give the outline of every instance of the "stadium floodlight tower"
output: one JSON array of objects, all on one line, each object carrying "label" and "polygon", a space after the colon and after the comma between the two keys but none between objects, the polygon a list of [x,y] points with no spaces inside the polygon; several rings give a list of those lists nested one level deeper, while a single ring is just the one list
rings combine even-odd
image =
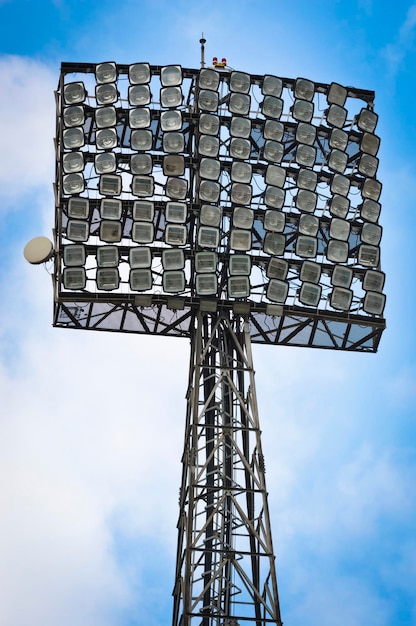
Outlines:
[{"label": "stadium floodlight tower", "polygon": [[149,334],[187,338],[191,345],[175,580],[173,626],[220,626],[281,624],[257,406],[251,343],[369,352],[376,352],[384,327],[384,275],[380,268],[380,183],[377,178],[379,138],[374,134],[378,118],[373,109],[374,92],[331,84],[230,70],[224,60],[210,67],[188,70],[179,65],[63,63],[56,98],[56,215],[53,251],[41,237],[40,252],[28,255],[33,263],[54,257],[54,323],[55,327]]}]

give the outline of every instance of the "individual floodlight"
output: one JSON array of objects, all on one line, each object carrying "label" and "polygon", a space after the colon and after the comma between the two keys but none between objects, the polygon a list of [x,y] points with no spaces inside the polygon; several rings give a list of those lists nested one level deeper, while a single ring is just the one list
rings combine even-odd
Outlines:
[{"label": "individual floodlight", "polygon": [[172,224],[167,224],[165,231],[165,242],[170,245],[185,245],[187,240],[187,231],[186,226],[182,225]]},{"label": "individual floodlight", "polygon": [[353,272],[352,268],[347,267],[340,265],[335,265],[332,272],[331,277],[331,283],[333,286],[340,287],[349,288],[351,285],[353,277]]},{"label": "individual floodlight", "polygon": [[211,69],[203,68],[200,72],[198,80],[200,90],[201,89],[206,89],[215,91],[218,90],[220,77],[218,72]]},{"label": "individual floodlight", "polygon": [[231,192],[230,196],[233,203],[246,205],[250,203],[252,198],[252,189],[251,185],[239,183],[233,183],[231,188]]},{"label": "individual floodlight", "polygon": [[283,280],[272,278],[269,282],[267,289],[266,296],[269,300],[283,304],[286,300],[288,294],[289,284]]},{"label": "individual floodlight", "polygon": [[129,66],[128,73],[129,80],[131,84],[144,84],[150,82],[151,75],[150,72],[150,67],[148,63],[136,63]]},{"label": "individual floodlight", "polygon": [[336,83],[332,83],[328,90],[327,96],[327,100],[329,104],[336,104],[340,106],[344,106],[348,93],[346,88]]},{"label": "individual floodlight", "polygon": [[269,262],[267,268],[266,274],[268,278],[273,278],[281,280],[285,280],[288,274],[289,269],[289,265],[288,261],[276,257],[272,257]]},{"label": "individual floodlight", "polygon": [[149,197],[153,196],[154,188],[154,178],[151,176],[141,176],[135,175],[132,180],[131,191],[132,194],[139,197]]},{"label": "individual floodlight", "polygon": [[64,101],[66,105],[73,105],[78,104],[84,102],[86,95],[85,87],[83,82],[71,82],[64,85],[63,92]]},{"label": "individual floodlight", "polygon": [[143,246],[132,248],[129,251],[129,264],[132,269],[139,268],[150,268],[152,259],[151,254],[151,249]]},{"label": "individual floodlight", "polygon": [[107,105],[115,103],[118,99],[118,93],[116,85],[113,83],[109,83],[107,84],[101,84],[96,86],[95,91],[95,95],[97,104],[102,105]]},{"label": "individual floodlight", "polygon": [[370,199],[378,202],[381,192],[382,186],[380,182],[376,180],[370,178],[366,178],[362,187],[361,194],[364,199]]},{"label": "individual floodlight", "polygon": [[370,291],[380,292],[384,289],[385,275],[383,272],[374,270],[367,270],[364,276],[363,283],[363,290]]},{"label": "individual floodlight", "polygon": [[299,294],[299,301],[303,304],[307,306],[311,306],[316,307],[319,303],[321,296],[322,288],[320,285],[312,283],[304,282],[301,286]]},{"label": "individual floodlight", "polygon": [[330,237],[336,239],[344,241],[348,241],[349,236],[350,234],[351,226],[349,221],[335,217],[331,220],[329,232]]},{"label": "individual floodlight", "polygon": [[332,308],[339,310],[348,311],[351,305],[353,294],[352,290],[337,286],[333,290],[330,297],[330,304]]},{"label": "individual floodlight", "polygon": [[241,117],[232,117],[230,127],[230,135],[233,137],[249,138],[251,133],[251,120],[247,118]]},{"label": "individual floodlight", "polygon": [[119,288],[120,280],[119,272],[117,268],[99,268],[97,270],[96,281],[98,289],[102,290],[111,291]]},{"label": "individual floodlight", "polygon": [[251,145],[249,140],[241,138],[232,138],[229,145],[229,150],[230,154],[233,158],[242,159],[248,159],[250,155],[251,149]]},{"label": "individual floodlight", "polygon": [[313,82],[309,80],[302,78],[298,78],[295,83],[294,88],[294,92],[295,98],[297,98],[309,101],[313,99],[315,91],[315,86]]},{"label": "individual floodlight", "polygon": [[234,114],[242,115],[246,115],[250,112],[251,99],[249,95],[238,93],[231,93],[228,103],[228,107],[230,112]]},{"label": "individual floodlight", "polygon": [[231,276],[238,275],[250,276],[251,266],[251,258],[247,255],[243,255],[235,254],[230,256],[229,265],[229,271]]},{"label": "individual floodlight", "polygon": [[82,152],[71,152],[63,155],[63,172],[68,173],[81,172],[84,168],[84,156]]},{"label": "individual floodlight", "polygon": [[249,92],[251,83],[250,79],[250,75],[246,73],[235,71],[233,71],[230,76],[230,80],[229,84],[230,88],[230,91],[235,92],[246,94]]},{"label": "individual floodlight", "polygon": [[336,104],[331,104],[327,112],[327,121],[328,125],[338,128],[342,129],[345,125],[347,114],[347,110],[344,108]]},{"label": "individual floodlight", "polygon": [[218,156],[219,150],[219,138],[214,136],[208,135],[201,135],[199,139],[198,146],[198,151],[200,155],[211,157],[215,157]]},{"label": "individual floodlight", "polygon": [[270,186],[270,185],[266,187],[264,197],[264,201],[266,206],[278,209],[282,208],[284,204],[285,199],[285,195],[286,195],[284,190],[278,187]]},{"label": "individual floodlight", "polygon": [[379,257],[380,251],[378,247],[366,244],[362,244],[359,248],[358,253],[358,264],[368,267],[377,267],[379,264]]},{"label": "individual floodlight", "polygon": [[216,295],[218,288],[218,282],[216,274],[206,273],[208,274],[198,274],[196,277],[196,289],[197,295],[201,296],[205,296]]},{"label": "individual floodlight", "polygon": [[313,215],[307,214],[302,214],[299,219],[299,226],[298,226],[300,234],[307,235],[315,237],[318,231],[319,225],[319,218]]},{"label": "individual floodlight", "polygon": [[373,133],[376,127],[378,119],[378,115],[372,111],[366,108],[362,108],[357,119],[357,125],[359,129],[369,133]]},{"label": "individual floodlight", "polygon": [[271,185],[278,187],[283,188],[286,178],[286,169],[282,167],[271,164],[269,164],[266,169],[265,180],[266,184]]},{"label": "individual floodlight", "polygon": [[163,274],[163,290],[168,293],[179,293],[184,291],[185,287],[185,275],[183,271],[165,271]]},{"label": "individual floodlight", "polygon": [[182,104],[183,96],[182,91],[180,87],[165,87],[160,90],[160,98],[162,107],[171,108],[180,106]]},{"label": "individual floodlight", "polygon": [[182,69],[180,65],[170,65],[161,68],[161,73],[160,75],[161,83],[164,87],[177,86],[182,84],[183,77],[182,76]]},{"label": "individual floodlight", "polygon": [[373,156],[369,154],[363,154],[360,159],[358,163],[358,171],[365,176],[371,177],[375,176],[377,171],[379,162],[378,158]]},{"label": "individual floodlight", "polygon": [[330,153],[328,159],[328,165],[329,169],[342,174],[344,173],[347,166],[348,161],[348,157],[347,153],[337,149],[333,149]]},{"label": "individual floodlight", "polygon": [[86,256],[85,246],[80,244],[72,244],[64,246],[63,255],[64,264],[67,266],[82,266],[85,264]]},{"label": "individual floodlight", "polygon": [[262,104],[262,112],[264,116],[270,118],[278,120],[282,114],[283,108],[283,101],[281,98],[277,98],[273,96],[266,96]]},{"label": "individual floodlight", "polygon": [[265,211],[264,216],[264,226],[265,230],[276,232],[284,232],[286,217],[284,212],[276,210],[269,210],[271,209]]},{"label": "individual floodlight", "polygon": [[102,246],[97,248],[97,263],[98,267],[117,267],[119,262],[119,249],[115,246]]},{"label": "individual floodlight", "polygon": [[296,156],[295,154],[296,162],[300,165],[306,167],[313,167],[315,162],[316,154],[316,148],[308,145],[303,144],[299,144],[296,150]]},{"label": "individual floodlight", "polygon": [[312,214],[315,210],[317,202],[317,193],[304,189],[300,189],[296,197],[296,206],[299,210],[304,211]]},{"label": "individual floodlight", "polygon": [[89,200],[86,198],[78,198],[74,197],[69,199],[68,204],[68,215],[70,218],[87,219],[89,215]]},{"label": "individual floodlight", "polygon": [[335,174],[332,179],[331,184],[331,192],[334,194],[338,194],[343,196],[347,196],[349,192],[351,183],[348,177],[341,174]]},{"label": "individual floodlight", "polygon": [[220,192],[220,187],[219,183],[213,181],[205,180],[201,180],[199,188],[199,197],[202,201],[207,202],[217,202],[219,198]]},{"label": "individual floodlight", "polygon": [[328,242],[326,254],[328,260],[334,263],[344,263],[348,260],[349,248],[348,243],[344,241],[336,240],[333,239]]},{"label": "individual floodlight", "polygon": [[350,200],[346,197],[335,194],[330,201],[330,205],[329,208],[331,215],[341,218],[345,218],[348,213],[350,205]]},{"label": "individual floodlight", "polygon": [[321,274],[321,265],[315,262],[309,261],[303,261],[300,272],[300,280],[304,282],[317,283],[319,282]]},{"label": "individual floodlight", "polygon": [[117,166],[116,157],[114,153],[110,152],[104,152],[106,153],[97,154],[94,159],[94,165],[96,173],[99,174],[111,173],[117,170]]},{"label": "individual floodlight", "polygon": [[283,123],[273,120],[268,119],[265,122],[263,129],[263,134],[265,139],[273,140],[279,142],[280,142],[283,136],[284,131],[284,127]]},{"label": "individual floodlight", "polygon": [[379,225],[371,223],[366,223],[362,225],[361,236],[361,241],[364,243],[370,244],[374,246],[378,246],[380,242],[382,234],[382,229]]},{"label": "individual floodlight", "polygon": [[314,111],[314,106],[313,102],[309,102],[301,99],[297,99],[294,103],[292,110],[292,114],[293,118],[299,121],[306,122],[310,122],[312,119]]},{"label": "individual floodlight", "polygon": [[104,196],[119,196],[121,193],[121,176],[114,174],[102,174],[100,177],[100,182],[98,188],[100,193]]},{"label": "individual floodlight", "polygon": [[250,229],[252,228],[254,219],[254,212],[252,209],[244,207],[235,207],[233,213],[233,226],[237,228]]},{"label": "individual floodlight", "polygon": [[63,143],[65,148],[70,150],[77,149],[85,145],[85,136],[83,130],[83,128],[79,127],[72,128],[64,129],[63,134]]},{"label": "individual floodlight", "polygon": [[150,154],[133,154],[130,158],[130,169],[133,174],[139,175],[143,175],[150,174],[153,168],[152,157]]},{"label": "individual floodlight", "polygon": [[150,89],[148,85],[135,85],[129,87],[128,92],[128,100],[130,105],[135,106],[143,106],[148,105],[151,101],[151,94]]},{"label": "individual floodlight", "polygon": [[205,113],[201,113],[199,117],[199,131],[204,134],[211,135],[217,135],[219,131],[220,123],[219,117],[217,116]]},{"label": "individual floodlight", "polygon": [[234,250],[241,251],[247,251],[251,250],[252,240],[251,230],[243,230],[232,228],[230,236],[230,248]]},{"label": "individual floodlight", "polygon": [[147,151],[152,148],[153,138],[152,132],[149,130],[134,130],[131,132],[131,136],[130,140],[132,149],[140,151]]},{"label": "individual floodlight", "polygon": [[265,253],[276,256],[280,256],[284,253],[286,242],[285,235],[273,232],[268,232],[265,236],[263,245],[263,249]]},{"label": "individual floodlight", "polygon": [[376,156],[378,152],[380,144],[380,138],[375,135],[371,133],[364,132],[361,141],[360,146],[360,150],[365,153]]},{"label": "individual floodlight", "polygon": [[218,109],[219,99],[218,93],[213,91],[207,90],[201,90],[198,97],[198,104],[199,108],[203,111],[215,112]]},{"label": "individual floodlight", "polygon": [[103,241],[109,243],[116,243],[121,241],[122,231],[122,227],[120,222],[112,221],[101,221],[100,226],[99,234],[99,238]]},{"label": "individual floodlight", "polygon": [[301,189],[305,189],[313,192],[316,188],[318,180],[317,173],[314,171],[307,169],[299,169],[297,179],[297,186]]},{"label": "individual floodlight", "polygon": [[303,122],[299,122],[296,129],[296,140],[300,143],[309,145],[313,147],[316,137],[316,126]]},{"label": "individual floodlight", "polygon": [[98,84],[111,83],[116,81],[117,77],[117,68],[115,62],[107,62],[101,63],[96,65],[95,72],[95,77]]},{"label": "individual floodlight", "polygon": [[63,273],[63,284],[65,289],[72,290],[80,290],[85,289],[86,285],[86,274],[85,269],[80,267],[74,268],[64,268]]},{"label": "individual floodlight", "polygon": [[184,253],[182,249],[168,249],[162,251],[162,265],[164,270],[176,270],[183,269],[185,265],[185,260]]},{"label": "individual floodlight", "polygon": [[161,129],[165,132],[169,132],[181,130],[182,126],[182,115],[181,111],[175,110],[170,110],[168,111],[163,111],[160,116]]},{"label": "individual floodlight", "polygon": [[333,128],[329,137],[329,146],[334,149],[337,149],[343,151],[345,150],[348,144],[348,139],[349,137],[347,132],[341,129],[337,128]]},{"label": "individual floodlight", "polygon": [[145,222],[133,222],[132,228],[132,232],[131,237],[134,242],[144,244],[148,244],[154,241],[154,227],[153,223]]},{"label": "individual floodlight", "polygon": [[83,106],[78,106],[70,106],[64,109],[63,114],[63,119],[65,127],[73,127],[80,126],[84,124],[85,118],[84,110]]},{"label": "individual floodlight", "polygon": [[316,257],[317,251],[317,239],[314,237],[303,235],[299,235],[299,236],[296,242],[296,255],[303,258],[312,258]]},{"label": "individual floodlight", "polygon": [[375,315],[382,315],[385,305],[386,297],[384,294],[368,291],[364,297],[363,306],[364,312]]},{"label": "individual floodlight", "polygon": [[184,135],[179,132],[168,132],[163,134],[163,151],[170,153],[176,153],[183,152],[184,148]]},{"label": "individual floodlight", "polygon": [[169,177],[166,182],[166,193],[170,198],[174,199],[181,200],[185,199],[187,192],[187,181],[181,178]]},{"label": "individual floodlight", "polygon": [[281,143],[271,140],[266,140],[264,146],[263,151],[264,159],[271,162],[278,163],[282,160],[284,151],[284,147]]},{"label": "individual floodlight", "polygon": [[97,149],[104,150],[108,150],[113,148],[117,146],[117,134],[115,128],[110,128],[106,129],[102,129],[97,131],[96,136],[96,145]]},{"label": "individual floodlight", "polygon": [[152,273],[150,269],[135,268],[130,270],[129,278],[129,282],[130,288],[134,291],[149,291],[152,287]]},{"label": "individual floodlight", "polygon": [[252,178],[252,166],[251,164],[239,161],[234,161],[231,167],[231,180],[234,182],[246,183],[250,183]]},{"label": "individual floodlight", "polygon": [[221,207],[217,206],[209,205],[202,205],[200,212],[200,223],[208,226],[219,227],[221,221],[222,215],[222,211]]},{"label": "individual floodlight", "polygon": [[217,264],[218,260],[217,253],[209,251],[202,252],[197,252],[195,256],[195,269],[197,273],[211,273],[215,272],[217,268]]},{"label": "individual floodlight", "polygon": [[272,75],[264,75],[263,81],[261,90],[263,95],[271,95],[277,97],[281,96],[283,85],[282,79]]},{"label": "individual floodlight", "polygon": [[75,194],[79,194],[83,192],[85,188],[85,181],[82,173],[75,173],[71,174],[63,175],[63,190],[64,194],[70,195]]},{"label": "individual floodlight", "polygon": [[145,129],[149,127],[151,122],[150,108],[142,107],[144,108],[130,109],[129,112],[129,126],[133,129]]},{"label": "individual floodlight", "polygon": [[122,206],[121,200],[117,199],[103,198],[100,202],[100,215],[102,219],[111,220],[118,220],[121,218]]},{"label": "individual floodlight", "polygon": [[180,176],[184,175],[185,171],[185,161],[184,157],[176,154],[168,154],[163,159],[163,172],[165,176]]},{"label": "individual floodlight", "polygon": [[183,223],[186,221],[187,213],[187,206],[185,203],[171,202],[167,202],[166,207],[166,220],[169,222],[179,223]]},{"label": "individual floodlight", "polygon": [[199,171],[200,176],[207,179],[212,180],[218,180],[221,171],[220,166],[220,161],[215,159],[207,158],[202,158],[200,162]]},{"label": "individual floodlight", "polygon": [[245,276],[231,276],[228,280],[228,292],[230,298],[242,298],[250,296],[250,287],[249,278]]},{"label": "individual floodlight", "polygon": [[95,110],[95,122],[98,129],[107,128],[115,126],[117,121],[117,116],[116,109],[112,106],[106,106]]},{"label": "individual floodlight", "polygon": [[154,217],[154,201],[134,201],[133,206],[133,210],[132,212],[134,221],[144,221],[151,222]]},{"label": "individual floodlight", "polygon": [[214,228],[209,226],[200,226],[198,230],[198,246],[206,248],[217,248],[219,244],[219,239],[220,233],[218,228]]}]

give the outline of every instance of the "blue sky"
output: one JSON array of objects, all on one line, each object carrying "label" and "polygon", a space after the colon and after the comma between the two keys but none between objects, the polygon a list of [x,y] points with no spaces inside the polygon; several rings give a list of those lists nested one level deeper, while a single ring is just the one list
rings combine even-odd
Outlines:
[{"label": "blue sky", "polygon": [[416,345],[414,327],[415,292],[413,278],[416,221],[414,204],[416,127],[414,117],[416,54],[416,4],[401,0],[389,4],[375,0],[299,0],[296,4],[270,0],[217,2],[73,0],[38,1],[0,0],[0,134],[1,140],[0,195],[0,391],[2,399],[0,426],[0,623],[6,626],[140,626],[160,626],[170,623],[175,560],[177,508],[189,350],[187,341],[146,337],[72,332],[52,328],[52,288],[46,269],[27,265],[21,253],[27,240],[38,235],[51,236],[54,208],[53,194],[55,113],[54,96],[61,61],[178,63],[188,67],[199,67],[201,32],[206,38],[206,58],[226,56],[231,67],[256,74],[270,73],[375,90],[381,140],[379,177],[383,184],[383,215],[382,266],[387,275],[387,328],[376,356],[254,346],[254,356],[283,622],[288,626],[331,626],[342,622],[352,626],[412,626],[416,623],[415,586],[416,577],[415,488],[416,450]]}]

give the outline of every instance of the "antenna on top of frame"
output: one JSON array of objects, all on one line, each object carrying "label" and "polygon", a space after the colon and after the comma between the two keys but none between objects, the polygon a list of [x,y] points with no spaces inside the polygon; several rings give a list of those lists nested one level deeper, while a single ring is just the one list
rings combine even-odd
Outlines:
[{"label": "antenna on top of frame", "polygon": [[204,37],[203,32],[200,40],[201,48],[201,68],[204,68],[205,66],[205,46],[206,40]]}]

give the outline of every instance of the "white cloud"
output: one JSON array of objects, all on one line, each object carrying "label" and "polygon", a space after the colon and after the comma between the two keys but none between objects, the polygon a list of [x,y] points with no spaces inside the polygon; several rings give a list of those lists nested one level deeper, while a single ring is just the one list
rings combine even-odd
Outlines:
[{"label": "white cloud", "polygon": [[406,17],[400,28],[396,38],[394,42],[386,46],[383,51],[383,55],[386,59],[389,68],[390,74],[394,76],[399,70],[402,62],[412,47],[414,43],[416,32],[416,5],[414,4],[408,8]]}]

